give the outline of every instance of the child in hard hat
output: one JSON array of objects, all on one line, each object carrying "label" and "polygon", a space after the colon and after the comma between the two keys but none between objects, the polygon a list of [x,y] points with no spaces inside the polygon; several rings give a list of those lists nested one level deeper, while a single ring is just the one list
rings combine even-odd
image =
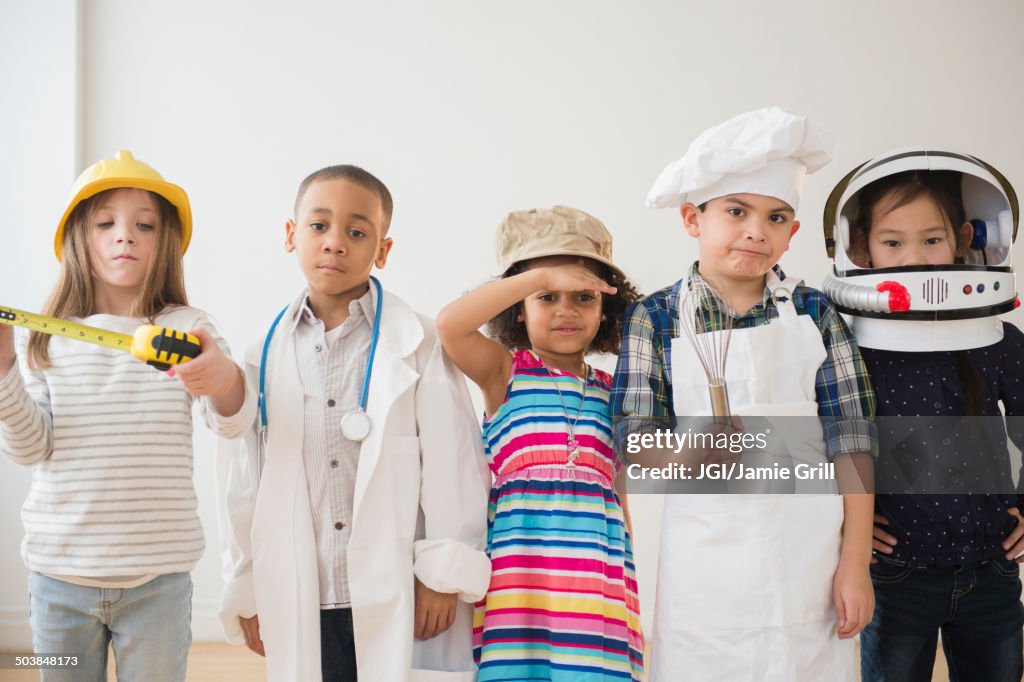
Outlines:
[{"label": "child in hard hat", "polygon": [[[600,221],[577,208],[558,206],[510,213],[498,232],[498,259],[503,276],[449,304],[438,316],[438,329],[446,351],[484,393],[485,415],[483,431],[487,461],[495,475],[489,515],[488,551],[493,565],[490,587],[477,615],[479,680],[643,680],[643,650],[635,570],[627,515],[619,491],[621,464],[614,455],[608,398],[612,378],[586,363],[587,352],[617,352],[619,323],[625,307],[638,297],[633,287],[611,259],[612,237]],[[494,339],[485,337],[478,329],[488,323]]]},{"label": "child in hard hat", "polygon": [[339,165],[315,171],[300,184],[293,218],[286,223],[286,251],[296,253],[307,284],[246,355],[245,369],[262,396],[259,428],[249,431],[241,452],[231,455],[226,485],[225,572],[228,581],[220,613],[230,639],[266,656],[268,680],[341,681],[474,680],[471,605],[486,592],[491,567],[485,553],[488,476],[480,450],[480,437],[464,378],[443,354],[432,322],[380,286],[370,270],[384,267],[393,242],[389,234],[393,202],[387,187],[372,174],[357,166]]},{"label": "child in hard hat", "polygon": [[[830,158],[830,142],[823,132],[807,120],[772,107],[740,115],[699,135],[682,158],[665,168],[648,195],[648,206],[678,208],[687,234],[699,240],[699,259],[678,282],[645,298],[627,311],[612,400],[620,446],[624,448],[630,434],[677,426],[677,420],[712,414],[707,379],[700,357],[681,327],[682,306],[695,306],[693,332],[709,341],[725,329],[708,328],[723,305],[731,327],[725,371],[733,415],[789,415],[815,421],[827,417],[826,439],[819,434],[803,446],[847,473],[851,465],[870,463],[874,444],[869,418],[875,402],[857,346],[834,308],[820,293],[783,274],[777,264],[799,226],[796,217],[804,175],[823,166]],[[651,681],[730,679],[855,681],[857,662],[852,638],[870,621],[873,599],[868,570],[871,550],[871,495],[673,495],[666,496],[655,608],[650,677]],[[706,293],[697,300],[686,293],[707,280],[728,304]]]},{"label": "child in hard hat", "polygon": [[61,275],[46,304],[44,314],[128,334],[145,322],[190,332],[201,340],[201,355],[177,368],[174,379],[119,351],[34,332],[15,344],[11,328],[0,324],[0,450],[15,463],[33,467],[33,481],[21,514],[26,531],[21,553],[29,570],[30,618],[35,652],[75,656],[75,666],[40,670],[43,681],[99,682],[107,679],[107,650],[112,647],[120,679],[159,681],[183,681],[191,638],[191,571],[205,548],[193,481],[191,405],[197,398],[207,425],[224,437],[239,436],[255,415],[256,399],[205,312],[187,306],[181,259],[191,240],[192,217],[186,193],[125,150],[88,168],[77,180],[53,241]]}]

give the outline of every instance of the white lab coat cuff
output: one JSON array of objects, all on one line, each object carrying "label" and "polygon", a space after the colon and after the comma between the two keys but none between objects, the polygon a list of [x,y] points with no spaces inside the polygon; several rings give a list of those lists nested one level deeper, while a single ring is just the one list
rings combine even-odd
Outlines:
[{"label": "white lab coat cuff", "polygon": [[219,615],[226,638],[232,644],[246,644],[241,628],[239,617],[249,618],[257,614],[253,575],[249,573],[233,580],[226,585],[223,593]]},{"label": "white lab coat cuff", "polygon": [[475,603],[486,595],[490,580],[491,564],[485,552],[475,549],[464,543],[448,539],[425,539],[414,542],[414,574],[425,585],[432,590],[443,593],[456,593],[461,601]]}]

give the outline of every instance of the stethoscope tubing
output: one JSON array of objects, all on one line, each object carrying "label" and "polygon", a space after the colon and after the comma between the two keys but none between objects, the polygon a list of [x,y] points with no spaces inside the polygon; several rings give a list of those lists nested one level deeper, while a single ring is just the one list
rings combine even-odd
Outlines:
[{"label": "stethoscope tubing", "polygon": [[[259,434],[261,441],[261,446],[265,444],[268,426],[265,389],[267,358],[271,341],[276,329],[289,306],[287,306],[278,313],[268,331],[262,348],[259,371],[258,401],[259,413]],[[382,311],[383,293],[381,284],[376,277],[370,276],[370,280],[376,290],[377,295],[370,347],[368,352],[367,367],[361,390],[358,411],[365,413],[368,397],[368,393],[380,331],[380,322]]]}]

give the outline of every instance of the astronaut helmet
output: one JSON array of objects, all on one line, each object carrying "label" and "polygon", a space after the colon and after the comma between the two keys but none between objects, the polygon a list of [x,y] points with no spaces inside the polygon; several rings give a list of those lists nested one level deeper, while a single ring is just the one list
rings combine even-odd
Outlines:
[{"label": "astronaut helmet", "polygon": [[[932,148],[918,147],[892,150],[857,166],[836,185],[826,202],[823,220],[826,248],[835,268],[822,287],[849,321],[860,346],[908,352],[968,349],[990,345],[1002,339],[1002,326],[997,316],[1019,307],[1010,255],[1019,220],[1019,203],[1013,187],[999,171],[976,157]],[[911,252],[903,247],[899,227],[893,235],[874,233],[878,207],[887,205],[886,214],[892,214],[923,196],[931,199],[934,205],[923,210],[941,215],[943,224],[916,235],[915,243],[940,244],[945,258],[921,257],[923,251],[897,258],[890,254]]]}]

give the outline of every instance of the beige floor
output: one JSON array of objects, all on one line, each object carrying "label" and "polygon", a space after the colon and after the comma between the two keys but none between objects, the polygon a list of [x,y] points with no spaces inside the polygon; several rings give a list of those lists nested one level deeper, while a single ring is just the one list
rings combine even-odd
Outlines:
[{"label": "beige floor", "polygon": [[[191,650],[188,666],[187,682],[265,682],[266,678],[263,666],[263,659],[243,648],[222,644],[199,643],[194,645]],[[22,671],[0,670],[0,682],[38,682],[40,676],[34,671]],[[948,676],[944,658],[939,655],[933,677],[934,682],[948,682]],[[115,680],[112,664],[109,680]]]},{"label": "beige floor", "polygon": [[[266,682],[266,677],[262,658],[241,647],[222,644],[199,643],[192,646],[188,663],[187,682]],[[24,671],[0,670],[0,682],[38,682],[40,678],[37,671]],[[112,658],[108,676],[109,681],[116,680]]]}]

